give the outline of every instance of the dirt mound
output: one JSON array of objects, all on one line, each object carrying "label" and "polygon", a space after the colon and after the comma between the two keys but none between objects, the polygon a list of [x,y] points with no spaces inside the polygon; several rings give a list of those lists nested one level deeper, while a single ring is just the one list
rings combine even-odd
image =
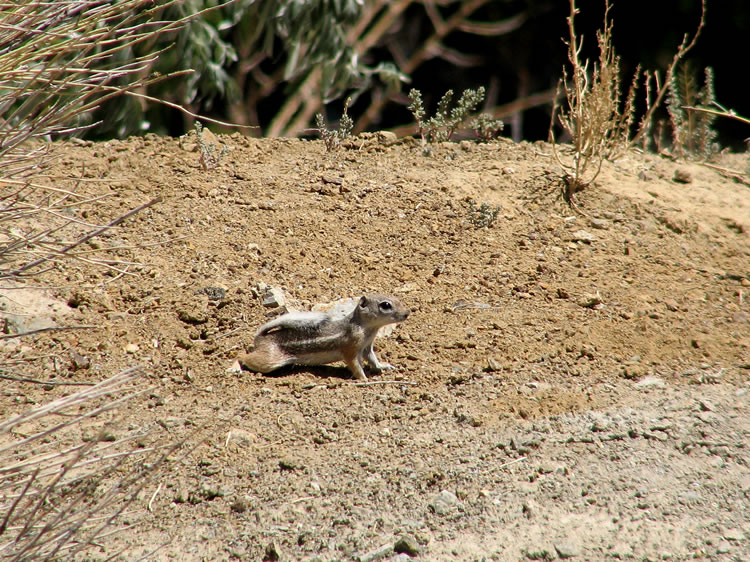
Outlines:
[{"label": "dirt mound", "polygon": [[[260,560],[270,547],[287,560],[405,557],[393,551],[412,545],[424,559],[487,559],[729,556],[739,560],[749,556],[748,391],[750,359],[750,189],[705,166],[634,155],[605,166],[596,184],[580,194],[580,214],[561,201],[557,168],[548,145],[510,142],[439,144],[426,153],[417,142],[373,134],[353,140],[342,150],[327,155],[321,142],[219,137],[229,150],[215,170],[203,170],[194,146],[151,136],[119,142],[54,145],[55,164],[48,172],[62,188],[104,198],[78,219],[100,224],[159,195],[163,200],[89,245],[116,247],[109,270],[78,261],[37,278],[68,308],[57,324],[97,326],[93,329],[42,333],[3,350],[8,361],[39,357],[27,367],[33,377],[92,382],[136,364],[145,365],[155,388],[146,404],[123,413],[131,428],[161,427],[177,439],[199,427],[205,443],[183,459],[147,509],[128,514],[129,528],[90,556],[104,558],[121,548],[132,559],[163,545],[155,558]],[[302,308],[370,292],[396,294],[413,314],[375,344],[380,357],[400,370],[370,380],[391,383],[354,387],[344,366],[292,369],[273,376],[226,371],[269,315],[260,298],[264,286],[282,289],[291,307]],[[64,387],[43,388],[7,382],[0,405],[5,415],[65,393]],[[70,357],[88,359],[85,369]]]}]

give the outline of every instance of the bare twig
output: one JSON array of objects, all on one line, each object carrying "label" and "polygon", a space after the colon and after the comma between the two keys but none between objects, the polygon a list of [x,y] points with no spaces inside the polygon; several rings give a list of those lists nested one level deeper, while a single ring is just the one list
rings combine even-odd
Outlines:
[{"label": "bare twig", "polygon": [[746,175],[739,171],[716,165],[706,162],[701,163],[707,167],[715,170],[723,174],[733,180],[742,184],[750,186],[750,179]]},{"label": "bare twig", "polygon": [[[0,557],[5,560],[50,559],[76,557],[76,553],[123,529],[116,521],[162,470],[168,459],[183,443],[157,444],[149,447],[125,448],[125,444],[133,440],[132,436],[113,441],[104,438],[107,430],[100,433],[99,437],[56,451],[56,437],[62,429],[98,416],[123,404],[147,390],[139,387],[140,370],[130,368],[93,386],[0,422],[0,433],[3,445],[0,449],[0,511],[4,513],[0,529]],[[63,416],[75,412],[73,419],[19,440],[21,426],[51,416]],[[135,455],[140,457],[137,465],[130,464]],[[148,507],[153,509],[154,493]]]},{"label": "bare twig", "polygon": [[365,386],[384,385],[388,385],[392,384],[397,385],[418,385],[418,382],[408,381],[386,380],[378,380],[376,381],[352,382],[346,383],[350,386]]},{"label": "bare twig", "polygon": [[660,81],[656,72],[654,72],[654,76],[656,84],[656,95],[654,101],[646,100],[649,105],[648,109],[641,120],[638,130],[629,143],[627,147],[634,147],[639,143],[644,135],[650,131],[654,113],[660,105],[669,88],[676,66],[694,46],[705,24],[706,4],[706,0],[701,0],[701,14],[698,26],[691,40],[688,34],[684,35],[683,40],[667,69],[664,79]]},{"label": "bare twig", "polygon": [[20,382],[44,385],[45,386],[93,386],[95,383],[75,381],[57,381],[51,380],[45,381],[27,377],[16,376],[0,373],[0,379],[9,380]]},{"label": "bare twig", "polygon": [[737,114],[732,110],[728,110],[724,109],[720,110],[715,110],[710,108],[693,106],[686,106],[682,109],[701,112],[717,116],[730,118],[741,122],[745,124],[750,125],[750,119],[741,116]]},{"label": "bare twig", "polygon": [[153,512],[152,505],[155,499],[160,491],[162,487],[162,483],[160,481],[157,488],[154,492],[149,501],[148,504],[147,508],[149,512]]},{"label": "bare twig", "polygon": [[101,326],[87,325],[77,325],[73,326],[64,326],[46,327],[15,334],[4,334],[0,335],[0,340],[17,338],[46,332],[55,331],[89,329],[101,329]]},{"label": "bare twig", "polygon": [[54,254],[43,257],[26,264],[12,271],[5,273],[0,273],[0,279],[11,277],[20,277],[25,272],[47,261],[56,255],[63,254],[76,247],[101,234],[107,230],[118,225],[137,213],[162,201],[162,197],[160,196],[122,215],[106,225],[94,231],[87,234]]},{"label": "bare twig", "polygon": [[511,461],[509,461],[491,469],[493,471],[501,470],[502,469],[512,465],[523,461],[527,459],[527,458],[528,457],[524,456],[518,458]]}]

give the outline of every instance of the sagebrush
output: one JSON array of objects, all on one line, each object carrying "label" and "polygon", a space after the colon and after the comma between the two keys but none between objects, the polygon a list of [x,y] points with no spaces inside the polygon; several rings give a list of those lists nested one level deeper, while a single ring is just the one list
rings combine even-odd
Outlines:
[{"label": "sagebrush", "polygon": [[[454,94],[453,90],[448,90],[439,101],[434,115],[428,118],[424,107],[421,92],[413,88],[409,94],[410,105],[408,107],[414,117],[423,144],[449,141],[458,128],[464,123],[479,104],[483,101],[485,94],[485,87],[480,87],[476,90],[466,89],[454,106],[452,103]],[[491,127],[484,118],[481,124],[486,134]],[[496,130],[500,129],[499,125],[494,124]],[[473,122],[472,127],[477,126],[477,122]]]},{"label": "sagebrush", "polygon": [[[612,39],[613,26],[609,0],[605,0],[604,21],[602,29],[597,32],[599,58],[589,71],[590,61],[581,59],[583,37],[578,36],[575,26],[575,17],[578,12],[575,0],[569,0],[567,51],[570,73],[564,68],[558,91],[563,101],[562,106],[556,101],[553,108],[549,135],[556,161],[563,171],[563,197],[572,205],[576,194],[592,183],[600,173],[603,160],[617,158],[640,141],[647,142],[651,132],[653,116],[668,90],[676,65],[694,45],[705,21],[705,0],[702,4],[701,18],[696,33],[690,40],[685,36],[666,72],[666,78],[661,81],[657,73],[644,72],[645,110],[639,124],[635,126],[636,103],[641,71],[637,68],[626,96],[622,99],[620,60],[614,49]],[[562,157],[555,141],[554,126],[556,121],[571,138],[570,159]],[[652,84],[657,84],[653,91]]]},{"label": "sagebrush", "polygon": [[338,129],[328,127],[322,114],[318,113],[315,118],[316,126],[316,130],[323,140],[326,147],[326,151],[330,152],[337,149],[345,139],[350,136],[354,127],[354,122],[348,114],[348,108],[352,98],[347,98],[344,104],[343,111],[339,123]]}]

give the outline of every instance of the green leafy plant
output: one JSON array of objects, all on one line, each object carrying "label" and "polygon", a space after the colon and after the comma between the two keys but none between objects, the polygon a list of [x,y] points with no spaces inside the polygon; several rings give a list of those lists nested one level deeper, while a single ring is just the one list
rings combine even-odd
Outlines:
[{"label": "green leafy plant", "polygon": [[469,222],[476,228],[489,228],[495,221],[501,209],[500,206],[494,206],[484,202],[477,206],[476,201],[471,198],[467,200],[468,204],[467,215]]},{"label": "green leafy plant", "polygon": [[194,125],[194,130],[200,152],[200,164],[204,171],[212,170],[218,167],[222,158],[228,151],[228,147],[224,144],[219,151],[213,141],[206,142],[203,133],[204,129],[200,121],[196,121]]},{"label": "green leafy plant", "polygon": [[670,83],[667,108],[669,112],[672,127],[673,151],[680,156],[689,155],[707,157],[715,150],[715,143],[716,133],[712,126],[716,117],[713,113],[694,111],[686,108],[696,106],[711,108],[716,105],[713,83],[713,72],[710,67],[706,67],[704,83],[702,89],[697,87],[695,76],[688,64],[683,64],[678,71],[674,74]]},{"label": "green leafy plant", "polygon": [[427,120],[421,94],[418,90],[412,89],[409,94],[410,104],[408,108],[414,116],[423,145],[430,143],[449,141],[457,129],[461,126],[478,104],[483,101],[485,93],[484,87],[480,87],[476,90],[468,89],[464,91],[455,106],[451,107],[454,94],[453,90],[448,90],[438,103],[436,114]]},{"label": "green leafy plant", "polygon": [[315,115],[316,128],[315,130],[319,133],[325,144],[327,153],[337,149],[346,138],[350,136],[354,126],[354,121],[348,116],[348,108],[352,98],[347,98],[344,106],[342,115],[340,119],[338,129],[329,129],[326,124],[323,115],[319,113]]},{"label": "green leafy plant", "polygon": [[487,142],[493,139],[504,128],[504,124],[502,120],[496,119],[490,114],[486,113],[482,113],[470,121],[469,126],[474,132],[478,139],[484,142]]}]

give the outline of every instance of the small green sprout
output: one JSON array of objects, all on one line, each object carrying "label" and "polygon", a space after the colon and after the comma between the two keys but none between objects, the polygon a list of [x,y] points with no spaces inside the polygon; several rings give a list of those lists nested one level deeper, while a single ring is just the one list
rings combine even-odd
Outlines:
[{"label": "small green sprout", "polygon": [[488,142],[496,136],[498,132],[503,130],[504,126],[503,120],[495,119],[491,114],[483,113],[471,120],[469,125],[474,131],[478,139],[484,142]]},{"label": "small green sprout", "polygon": [[229,151],[226,145],[222,145],[221,150],[217,152],[217,148],[213,142],[206,143],[203,137],[203,125],[197,120],[194,125],[195,132],[198,144],[201,154],[200,159],[200,163],[204,171],[212,170],[216,168],[219,164],[224,155]]},{"label": "small green sprout", "polygon": [[421,94],[418,90],[412,89],[409,94],[410,104],[407,108],[412,112],[418,127],[418,131],[423,144],[449,141],[453,135],[484,98],[485,92],[484,86],[475,90],[467,89],[462,94],[455,106],[451,108],[454,92],[449,89],[439,101],[435,115],[427,120]]},{"label": "small green sprout", "polygon": [[340,120],[338,129],[327,129],[323,115],[319,113],[315,115],[316,130],[320,135],[325,144],[327,153],[339,148],[343,140],[350,136],[354,126],[354,121],[348,116],[348,108],[352,98],[348,98],[344,104],[343,113]]},{"label": "small green sprout", "polygon": [[472,199],[468,199],[468,209],[467,214],[469,222],[477,229],[482,228],[489,228],[495,221],[501,209],[501,206],[494,206],[484,202],[477,207],[476,202]]}]

